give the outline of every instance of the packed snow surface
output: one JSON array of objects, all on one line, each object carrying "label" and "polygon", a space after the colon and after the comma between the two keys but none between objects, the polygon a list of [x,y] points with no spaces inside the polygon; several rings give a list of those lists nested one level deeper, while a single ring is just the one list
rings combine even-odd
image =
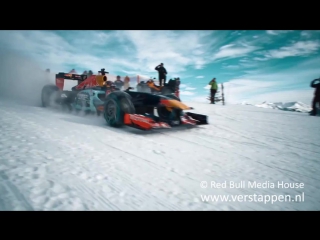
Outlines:
[{"label": "packed snow surface", "polygon": [[[0,104],[0,210],[320,210],[320,118],[303,113],[252,107],[247,105],[215,105],[196,103],[187,103],[195,108],[194,112],[208,114],[210,125],[193,128],[179,128],[146,132],[127,127],[120,129],[108,127],[102,117],[77,115],[1,99]],[[290,184],[301,184],[293,188],[279,188],[278,184],[283,182]],[[255,182],[264,183],[266,188],[258,188],[248,187]],[[219,195],[230,199],[213,200]],[[239,188],[232,188],[232,182],[237,183]],[[281,196],[290,195],[293,201]],[[224,183],[221,188],[213,183]],[[205,201],[211,195],[213,199]]]}]

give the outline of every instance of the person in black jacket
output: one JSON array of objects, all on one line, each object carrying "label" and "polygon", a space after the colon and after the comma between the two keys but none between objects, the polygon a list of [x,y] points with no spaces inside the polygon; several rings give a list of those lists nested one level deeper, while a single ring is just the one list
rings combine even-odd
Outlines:
[{"label": "person in black jacket", "polygon": [[162,63],[154,68],[156,69],[154,70],[158,71],[159,77],[159,86],[164,86],[166,82],[166,78],[167,72],[165,68],[164,69],[164,64]]},{"label": "person in black jacket", "polygon": [[[310,115],[315,116],[317,115],[317,109],[316,104],[318,103],[320,108],[320,78],[316,79],[315,79],[311,82],[310,86],[315,89],[314,97],[312,103],[312,110],[310,114]],[[314,83],[316,82],[318,81],[318,83]]]}]

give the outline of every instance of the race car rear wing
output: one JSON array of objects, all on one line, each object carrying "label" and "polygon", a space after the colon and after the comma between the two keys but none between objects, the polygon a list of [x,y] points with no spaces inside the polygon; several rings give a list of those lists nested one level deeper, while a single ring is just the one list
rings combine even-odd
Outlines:
[{"label": "race car rear wing", "polygon": [[67,80],[73,80],[78,81],[78,85],[82,82],[86,80],[88,76],[88,75],[81,74],[65,73],[61,72],[57,74],[56,75],[56,85],[59,89],[63,90],[64,85],[64,81]]}]

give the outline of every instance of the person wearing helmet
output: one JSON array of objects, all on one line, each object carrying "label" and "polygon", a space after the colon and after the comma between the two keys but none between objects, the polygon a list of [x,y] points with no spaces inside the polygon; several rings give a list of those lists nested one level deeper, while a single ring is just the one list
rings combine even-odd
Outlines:
[{"label": "person wearing helmet", "polygon": [[122,81],[120,76],[119,75],[116,77],[116,81],[115,79],[114,84],[116,87],[116,89],[117,87],[120,91],[123,86],[124,86],[124,82]]},{"label": "person wearing helmet", "polygon": [[[317,108],[316,106],[318,102],[318,104],[320,109],[320,78],[316,79],[315,79],[311,82],[310,86],[313,88],[315,88],[314,97],[312,103],[312,111],[310,113],[311,116],[316,116],[317,114]],[[315,82],[319,81],[318,82],[318,83]]]}]

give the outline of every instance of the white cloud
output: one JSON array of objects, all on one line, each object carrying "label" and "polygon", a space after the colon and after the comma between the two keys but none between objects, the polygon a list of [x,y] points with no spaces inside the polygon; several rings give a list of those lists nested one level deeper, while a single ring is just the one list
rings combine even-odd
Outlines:
[{"label": "white cloud", "polygon": [[195,94],[194,92],[186,91],[180,91],[180,95],[182,95],[191,96]]},{"label": "white cloud", "polygon": [[239,64],[239,66],[242,68],[256,68],[258,66],[258,62],[255,60],[256,61],[249,60],[245,60],[241,61],[240,59]]},{"label": "white cloud", "polygon": [[267,30],[267,32],[266,30],[267,34],[274,35],[278,35],[278,33],[276,31],[272,30]]},{"label": "white cloud", "polygon": [[233,35],[241,35],[241,32],[239,31],[234,31],[230,34]]},{"label": "white cloud", "polygon": [[302,37],[308,38],[312,36],[312,33],[311,32],[306,30],[307,31],[301,31],[300,36],[301,34],[301,38]]},{"label": "white cloud", "polygon": [[225,65],[227,66],[223,66],[223,68],[228,69],[238,69],[241,67],[238,65]]},{"label": "white cloud", "polygon": [[313,100],[313,95],[314,89],[310,88],[311,89],[305,89],[289,90],[274,92],[267,93],[263,94],[259,94],[255,96],[250,99],[250,102],[254,104],[264,102],[262,101],[273,102],[291,102],[298,101],[302,102],[306,104],[311,104],[312,98]]},{"label": "white cloud", "polygon": [[91,70],[95,72],[101,68],[104,68],[111,73],[117,71],[135,74],[156,75],[155,66],[161,62],[165,64],[170,78],[172,74],[179,76],[189,66],[193,66],[197,69],[202,69],[205,65],[211,61],[209,50],[220,42],[221,38],[219,34],[212,36],[215,31],[112,31],[108,32],[98,31],[62,31],[58,32],[48,31],[0,31],[0,44],[6,47],[12,48],[25,53],[40,61],[45,68],[49,67],[53,71],[66,71],[70,70],[70,65],[79,66],[78,71]]},{"label": "white cloud", "polygon": [[268,34],[255,35],[249,34],[247,34],[237,38],[236,42],[239,44],[241,44],[245,46],[260,46],[272,44],[274,41],[273,36]]},{"label": "white cloud", "polygon": [[196,88],[190,87],[186,87],[185,90],[190,90],[188,91],[192,90],[196,90]]},{"label": "white cloud", "polygon": [[240,79],[232,79],[224,84],[225,86],[226,101],[236,103],[244,100],[259,101],[300,101],[308,104],[312,98],[314,89],[310,88],[309,85],[312,80],[320,76],[320,68],[319,66],[320,58],[314,58],[301,63],[288,69],[271,73],[270,71],[263,73],[258,70],[251,71]]},{"label": "white cloud", "polygon": [[234,44],[229,44],[224,46],[223,46],[213,55],[212,59],[214,60],[226,58],[235,58],[244,56],[260,48],[257,47],[244,44],[238,45],[237,46]]},{"label": "white cloud", "polygon": [[287,33],[292,31],[294,30],[267,30],[267,32],[266,30],[267,34],[272,35],[277,35]]},{"label": "white cloud", "polygon": [[208,103],[207,97],[209,96],[205,95],[203,96],[201,96],[195,97],[191,99],[190,100],[190,101],[195,102],[204,103]]},{"label": "white cloud", "polygon": [[317,58],[311,58],[302,62],[297,65],[297,68],[306,70],[307,69],[311,69],[309,70],[313,69],[315,70],[319,69],[320,57],[315,57]]},{"label": "white cloud", "polygon": [[292,44],[293,45],[282,47],[277,50],[270,50],[265,56],[269,58],[282,58],[294,56],[303,56],[311,54],[317,51],[320,47],[320,42],[318,41],[301,41],[297,42]]},{"label": "white cloud", "polygon": [[[104,37],[95,31],[86,31],[82,32],[76,31],[65,31],[66,37],[65,39],[56,33],[49,31],[0,31],[0,43],[9,48],[19,51],[32,57],[40,62],[44,67],[48,67],[54,71],[67,71],[71,69],[67,65],[74,65],[78,66],[84,70],[92,70],[95,72],[100,69],[105,67],[107,71],[111,71],[118,70],[120,64],[123,70],[124,67],[136,68],[138,64],[125,58],[112,58],[112,55],[106,50],[100,48],[98,53],[92,46],[101,45],[104,39],[109,41],[112,37],[114,41],[116,35],[109,34],[108,37]],[[83,40],[79,40],[82,36]],[[76,69],[80,72],[82,70]],[[67,41],[70,37],[71,40]]]},{"label": "white cloud", "polygon": [[247,74],[247,76],[250,75],[256,75],[261,73],[261,70],[257,69],[253,69],[255,70],[246,70],[243,72]]},{"label": "white cloud", "polygon": [[203,78],[205,77],[203,76],[197,76],[196,78],[198,79]]},{"label": "white cloud", "polygon": [[123,35],[132,42],[137,52],[136,56],[136,61],[145,66],[148,71],[154,71],[155,66],[161,62],[163,62],[169,73],[174,71],[179,72],[184,71],[187,66],[193,65],[196,69],[200,69],[209,62],[206,53],[209,48],[217,41],[213,38],[208,42],[208,36],[213,32],[207,31],[183,31],[179,32],[167,31],[123,31]]},{"label": "white cloud", "polygon": [[240,59],[239,62],[244,63],[249,62],[249,59],[247,58],[242,58],[244,59]]},{"label": "white cloud", "polygon": [[224,89],[226,101],[228,103],[238,103],[245,100],[248,101],[248,100],[255,101],[257,96],[267,91],[272,91],[276,86],[277,88],[277,82],[266,82],[257,80],[245,79],[234,79],[225,83],[224,84],[225,89]]},{"label": "white cloud", "polygon": [[267,58],[262,58],[257,57],[253,58],[253,60],[260,61],[265,61],[269,59]]}]

